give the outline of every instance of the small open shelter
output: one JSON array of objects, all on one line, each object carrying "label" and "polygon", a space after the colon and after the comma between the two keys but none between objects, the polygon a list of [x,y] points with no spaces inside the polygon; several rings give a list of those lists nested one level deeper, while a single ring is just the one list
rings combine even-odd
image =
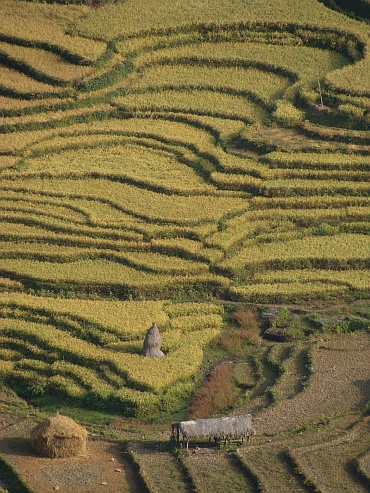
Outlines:
[{"label": "small open shelter", "polygon": [[55,458],[64,458],[86,454],[87,431],[70,418],[56,413],[56,415],[45,420],[34,427],[31,431],[31,440],[34,450],[40,455],[44,457]]},{"label": "small open shelter", "polygon": [[239,440],[243,441],[246,438],[251,439],[255,434],[255,429],[253,425],[251,414],[244,414],[244,415],[216,418],[203,418],[187,421],[176,422],[172,424],[172,437],[175,438],[175,433],[177,436],[177,443],[180,439],[180,433],[182,436],[183,442],[186,442],[187,449],[190,441],[188,440],[200,437],[214,438],[218,443],[222,440]]}]

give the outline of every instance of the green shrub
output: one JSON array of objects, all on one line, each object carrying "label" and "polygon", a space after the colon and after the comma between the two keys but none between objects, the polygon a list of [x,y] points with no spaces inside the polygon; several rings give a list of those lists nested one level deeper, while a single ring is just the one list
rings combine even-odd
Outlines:
[{"label": "green shrub", "polygon": [[299,319],[298,317],[291,322],[289,326],[282,331],[282,335],[285,341],[289,342],[294,341],[303,340],[306,336],[303,324],[302,323]]},{"label": "green shrub", "polygon": [[362,331],[370,331],[370,322],[367,320],[362,319],[357,317],[355,318],[351,318],[348,323],[348,328],[349,332]]}]

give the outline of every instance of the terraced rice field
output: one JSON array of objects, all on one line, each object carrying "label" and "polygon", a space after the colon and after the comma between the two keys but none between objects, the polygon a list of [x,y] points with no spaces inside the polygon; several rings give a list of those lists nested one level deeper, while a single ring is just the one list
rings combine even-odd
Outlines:
[{"label": "terraced rice field", "polygon": [[[281,0],[272,6],[253,0],[245,2],[196,1],[180,2],[131,0],[112,2],[95,9],[86,5],[1,0],[0,15],[0,377],[27,397],[55,396],[79,406],[107,409],[133,419],[178,411],[194,390],[207,350],[225,329],[224,303],[313,304],[348,302],[370,298],[369,222],[370,144],[369,27],[365,16],[368,0],[358,0],[349,17],[347,2],[307,1]],[[339,491],[342,483],[352,491],[364,491],[368,470],[368,426],[356,414],[369,402],[367,333],[338,348],[335,341],[269,344],[257,348],[254,358],[235,370],[245,391],[233,412],[254,411],[262,441],[235,455],[218,455],[211,449],[187,457],[163,450],[158,458],[150,447],[133,442],[134,457],[150,492],[161,491],[160,475],[167,466],[177,491],[308,491]],[[350,431],[349,417],[338,439],[328,424],[326,440],[311,436],[297,445],[294,429],[305,431],[323,415],[340,420],[354,412],[357,425]],[[160,328],[165,359],[144,361],[140,353],[143,338],[154,319]],[[328,439],[333,460],[343,443],[361,435],[359,448],[347,446],[336,467],[340,473],[330,481],[320,465]],[[266,468],[268,436],[287,433],[272,447],[271,472]],[[260,464],[252,454],[261,451]]]},{"label": "terraced rice field", "polygon": [[[62,16],[54,25],[54,45],[46,33],[29,30],[21,37],[19,31],[29,16],[37,14],[38,23],[53,9],[31,4],[21,13],[19,2],[9,0],[3,5],[4,15],[17,15],[18,27],[3,27],[2,58],[1,159],[2,163],[1,202],[4,248],[1,263],[2,278],[22,283],[22,291],[61,293],[65,292],[106,294],[111,291],[118,298],[164,297],[193,292],[199,297],[209,296],[246,301],[276,301],[334,296],[367,297],[369,172],[366,141],[366,95],[361,100],[364,115],[356,121],[348,116],[348,125],[358,125],[357,137],[366,143],[349,154],[344,146],[353,131],[344,129],[339,137],[329,124],[312,125],[307,105],[320,77],[328,102],[338,97],[327,77],[349,67],[361,74],[363,43],[364,27],[352,20],[346,37],[333,27],[336,14],[324,9],[328,28],[315,34],[311,26],[276,24],[266,25],[231,22],[228,27],[190,28],[147,34],[131,26],[107,40],[93,35],[82,51],[81,37],[67,37],[65,28],[88,11],[84,6],[53,6]],[[293,123],[301,136],[299,148],[294,149],[264,139],[263,129],[277,129],[281,139]],[[81,34],[88,32],[96,14],[92,12],[73,28]],[[329,135],[314,137],[315,150],[304,138],[304,133],[316,129]],[[320,152],[320,147],[330,139],[343,142],[342,148]],[[256,153],[256,141],[248,140],[259,127],[262,131],[260,150]],[[120,4],[99,10],[102,17],[121,10]],[[275,272],[283,267],[290,269],[290,276],[280,276]],[[360,269],[363,282],[352,282]],[[352,104],[360,107],[354,91]],[[236,143],[244,152],[234,153]],[[17,249],[17,259],[8,249]]]}]

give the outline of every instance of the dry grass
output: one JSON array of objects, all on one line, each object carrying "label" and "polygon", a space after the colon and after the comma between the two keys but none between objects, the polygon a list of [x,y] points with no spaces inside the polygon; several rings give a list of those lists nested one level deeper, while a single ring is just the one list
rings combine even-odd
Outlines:
[{"label": "dry grass", "polygon": [[346,492],[351,493],[364,493],[368,491],[368,486],[365,482],[361,482],[356,474],[353,462],[357,457],[367,452],[370,445],[369,423],[361,422],[352,430],[340,437],[331,441],[324,441],[315,445],[291,450],[290,455],[294,460],[301,474],[305,476],[306,480],[320,491],[324,491],[328,493]]},{"label": "dry grass", "polygon": [[370,364],[370,356],[367,346],[369,342],[369,335],[365,333],[354,333],[349,335],[339,336],[326,342],[320,343],[313,350],[313,365],[308,369],[312,372],[308,382],[307,388],[292,399],[280,402],[271,408],[266,410],[259,415],[259,421],[257,427],[259,433],[274,433],[294,428],[308,423],[324,415],[330,415],[334,413],[361,409],[370,399],[370,387],[367,369]]},{"label": "dry grass", "polygon": [[[258,443],[239,448],[238,454],[241,459],[249,471],[255,476],[258,481],[260,489],[264,493],[281,493],[292,492],[307,493],[313,490],[303,483],[305,478],[297,474],[288,453],[291,447],[296,447],[305,445],[310,446],[320,446],[323,441],[337,438],[338,433],[346,433],[347,428],[356,423],[358,418],[355,416],[344,416],[331,422],[327,420],[326,425],[318,423],[310,430],[299,434],[289,434],[286,436],[277,436],[269,438],[261,437],[258,434],[255,439]],[[329,477],[332,472],[331,466],[327,471]],[[258,420],[255,425],[258,427]]]},{"label": "dry grass", "polygon": [[215,367],[204,384],[195,394],[193,398],[190,410],[190,419],[211,417],[212,416],[220,413],[225,409],[232,407],[236,400],[235,383],[235,377],[231,365],[226,362]]},{"label": "dry grass", "polygon": [[358,467],[362,474],[366,477],[369,482],[370,478],[370,452],[366,452],[362,457],[358,458]]},{"label": "dry grass", "polygon": [[257,490],[255,482],[239,468],[231,456],[225,453],[219,453],[217,449],[213,448],[197,448],[192,450],[188,456],[183,457],[183,461],[190,473],[197,492],[202,493],[223,493],[227,491],[235,493],[255,493]]},{"label": "dry grass", "polygon": [[274,390],[279,394],[279,400],[286,399],[293,399],[297,394],[303,390],[308,378],[310,374],[310,370],[307,367],[307,348],[302,347],[299,343],[287,347],[289,353],[283,363],[283,376],[274,387]]},{"label": "dry grass", "polygon": [[180,463],[176,460],[175,456],[168,452],[158,450],[156,444],[148,441],[142,442],[130,441],[127,445],[128,452],[139,466],[141,475],[150,489],[150,493],[159,493],[163,492],[170,493],[187,493],[189,490],[187,486],[184,472],[181,467]]}]

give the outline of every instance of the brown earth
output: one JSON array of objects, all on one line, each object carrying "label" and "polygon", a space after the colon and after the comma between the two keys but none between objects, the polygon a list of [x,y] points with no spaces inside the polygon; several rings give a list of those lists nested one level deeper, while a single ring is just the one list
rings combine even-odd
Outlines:
[{"label": "brown earth", "polygon": [[288,430],[319,418],[341,412],[361,410],[370,400],[370,380],[369,376],[370,360],[369,344],[370,336],[366,332],[349,335],[338,335],[318,343],[317,347],[313,352],[313,365],[310,369],[311,373],[307,388],[291,399],[285,399],[263,410],[256,418],[255,425],[259,434],[265,433],[272,434]]}]

